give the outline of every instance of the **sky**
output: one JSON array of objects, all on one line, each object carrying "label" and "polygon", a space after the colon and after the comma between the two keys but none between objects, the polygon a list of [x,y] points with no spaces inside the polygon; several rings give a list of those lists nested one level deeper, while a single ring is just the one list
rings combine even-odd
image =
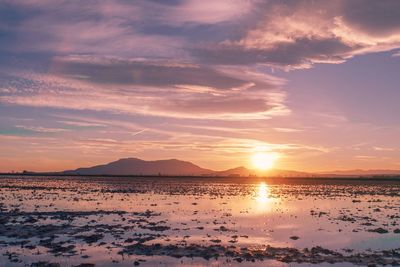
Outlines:
[{"label": "sky", "polygon": [[354,169],[400,169],[400,0],[311,1],[295,0],[146,0],[85,1],[71,0],[0,0],[0,171],[55,171],[106,163],[121,158],[136,157],[148,160],[176,158],[191,161],[201,166],[218,170],[250,165],[250,156],[260,151],[278,155],[275,168],[308,171],[320,171]]}]

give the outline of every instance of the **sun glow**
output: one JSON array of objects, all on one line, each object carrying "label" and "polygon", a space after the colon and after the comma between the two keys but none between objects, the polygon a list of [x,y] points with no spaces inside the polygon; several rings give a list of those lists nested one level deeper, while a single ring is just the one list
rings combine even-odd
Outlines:
[{"label": "sun glow", "polygon": [[258,186],[257,199],[256,197],[257,202],[261,203],[265,203],[269,201],[270,199],[270,193],[269,188],[267,184],[263,182],[261,182]]},{"label": "sun glow", "polygon": [[278,156],[274,153],[259,152],[254,154],[253,154],[251,158],[252,165],[257,169],[260,170],[266,170],[270,169],[274,166],[275,162],[276,161]]}]

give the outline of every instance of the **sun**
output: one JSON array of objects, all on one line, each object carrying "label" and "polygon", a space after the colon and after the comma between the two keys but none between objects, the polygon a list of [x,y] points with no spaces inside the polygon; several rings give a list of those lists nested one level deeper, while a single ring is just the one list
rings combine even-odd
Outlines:
[{"label": "sun", "polygon": [[261,152],[257,152],[259,153],[256,153],[251,156],[251,160],[252,164],[256,169],[261,170],[266,170],[271,169],[274,165],[278,157],[277,154],[273,153]]}]

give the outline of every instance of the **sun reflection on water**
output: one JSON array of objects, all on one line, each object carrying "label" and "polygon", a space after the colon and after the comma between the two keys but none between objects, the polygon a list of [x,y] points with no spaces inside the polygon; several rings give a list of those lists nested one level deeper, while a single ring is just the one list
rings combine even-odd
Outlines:
[{"label": "sun reflection on water", "polygon": [[256,199],[258,203],[266,203],[271,201],[270,194],[269,186],[264,182],[261,182],[258,186],[258,190]]}]

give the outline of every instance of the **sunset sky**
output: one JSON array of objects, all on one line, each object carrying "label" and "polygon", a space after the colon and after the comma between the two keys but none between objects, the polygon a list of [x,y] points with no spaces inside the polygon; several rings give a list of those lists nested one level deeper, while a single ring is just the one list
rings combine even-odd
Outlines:
[{"label": "sunset sky", "polygon": [[275,167],[283,169],[318,171],[346,169],[400,169],[400,1],[370,0],[335,1],[267,0],[176,0],[118,1],[0,0],[0,171],[23,170],[43,171],[68,169],[105,163],[126,157],[136,157],[148,160],[175,158],[191,161],[203,167],[220,170],[244,165],[250,167],[251,154],[262,151],[279,155]]}]

